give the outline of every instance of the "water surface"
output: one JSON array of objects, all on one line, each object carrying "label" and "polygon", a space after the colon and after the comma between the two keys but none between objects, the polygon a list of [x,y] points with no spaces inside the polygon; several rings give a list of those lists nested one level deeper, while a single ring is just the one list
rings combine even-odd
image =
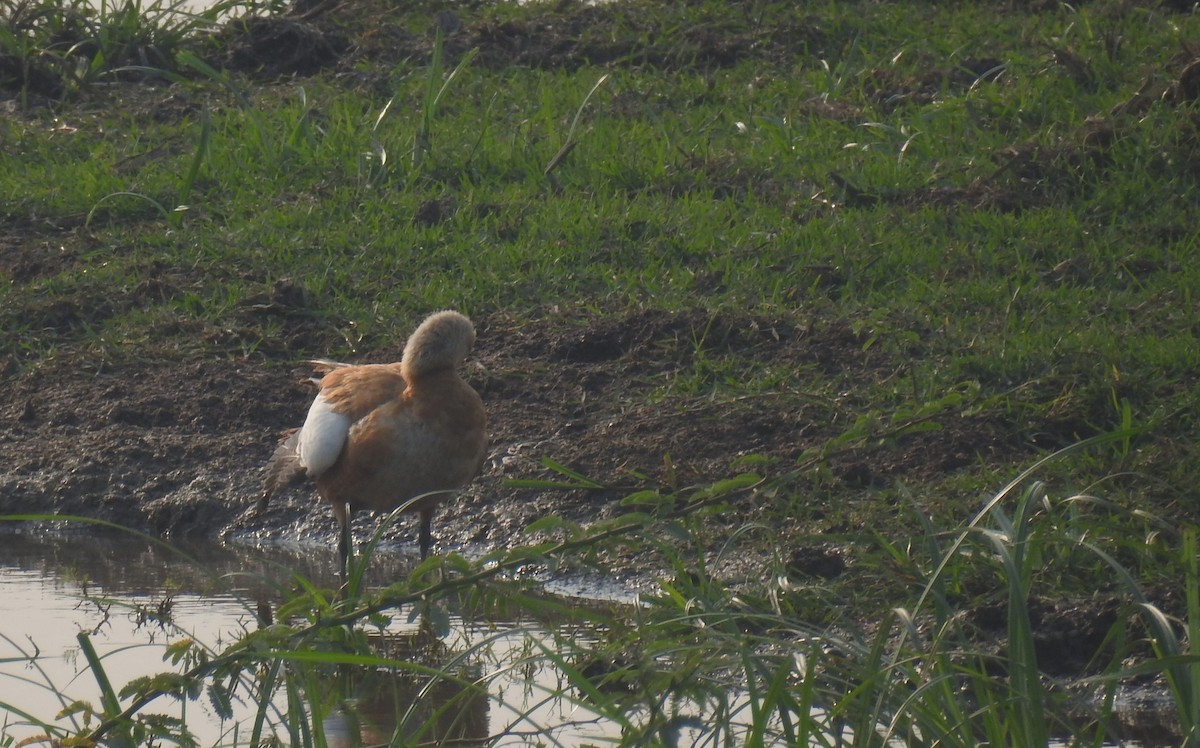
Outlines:
[{"label": "water surface", "polygon": [[[55,716],[78,700],[100,708],[101,691],[84,658],[79,637],[84,635],[101,657],[103,671],[117,690],[137,677],[183,670],[163,661],[164,647],[189,638],[219,652],[260,627],[259,601],[276,606],[297,580],[333,590],[337,585],[335,554],[321,545],[225,546],[208,543],[168,545],[126,534],[0,533],[0,743],[35,740],[46,732],[36,722],[79,729],[88,719],[84,712]],[[362,627],[371,652],[406,667],[327,667],[301,682],[290,695],[304,704],[308,734],[296,736],[286,688],[277,689],[265,716],[265,732],[284,746],[306,741],[333,746],[388,745],[397,734],[402,744],[436,742],[463,745],[594,745],[621,741],[621,726],[593,711],[553,660],[567,649],[585,647],[600,633],[576,623],[506,617],[479,619],[450,608],[437,623],[413,610],[393,611],[386,625]],[[224,720],[203,693],[195,700],[160,699],[142,711],[184,721],[201,747],[250,745],[258,705],[252,700],[233,702],[233,718]],[[556,597],[557,603],[584,606],[630,604],[633,596],[612,582],[576,579],[556,583],[555,589],[582,597]],[[1127,746],[1173,745],[1169,711],[1148,710],[1129,715]],[[680,746],[713,741],[711,704],[673,701],[678,717]],[[379,586],[406,575],[414,559],[386,553],[373,557],[368,582]],[[745,695],[731,691],[726,705],[736,718],[727,725],[736,733]],[[432,677],[430,672],[450,672],[454,678]],[[631,712],[628,717],[634,724],[646,716]]]},{"label": "water surface", "polygon": [[[0,623],[0,703],[4,736],[18,741],[44,734],[27,716],[53,724],[80,726],[83,714],[55,720],[54,715],[78,699],[100,708],[100,689],[82,654],[78,637],[83,631],[102,658],[103,670],[116,690],[136,677],[179,670],[163,662],[164,645],[189,637],[218,651],[260,626],[255,605],[291,581],[293,569],[313,584],[335,586],[333,553],[313,547],[227,548],[209,544],[183,545],[176,552],[150,541],[126,536],[0,534],[0,595],[6,610]],[[369,629],[370,648],[378,655],[402,661],[454,661],[457,653],[468,653],[455,674],[461,681],[483,683],[483,689],[465,689],[453,682],[379,668],[337,668],[337,674],[308,683],[304,699],[324,705],[319,725],[309,725],[333,745],[387,744],[396,730],[417,739],[453,740],[456,744],[525,745],[535,733],[568,746],[613,739],[613,727],[568,699],[559,698],[563,676],[535,652],[555,644],[543,624],[516,620],[471,621],[451,612],[448,631],[434,634],[427,620],[400,610],[388,626]],[[185,720],[200,745],[246,745],[252,730],[256,703],[233,703],[234,718],[222,720],[208,699],[181,702],[161,697],[147,712]],[[401,573],[412,560],[384,554],[372,568],[373,576],[383,580]],[[282,688],[273,702],[267,722],[286,726],[289,706]],[[280,742],[290,744],[293,738],[275,728]]]}]

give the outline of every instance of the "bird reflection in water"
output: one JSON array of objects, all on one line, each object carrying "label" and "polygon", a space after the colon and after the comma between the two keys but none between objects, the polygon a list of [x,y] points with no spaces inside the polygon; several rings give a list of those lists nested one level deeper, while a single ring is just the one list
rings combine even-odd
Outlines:
[{"label": "bird reflection in water", "polygon": [[414,664],[414,669],[344,666],[330,682],[325,701],[331,707],[321,724],[329,748],[356,748],[387,745],[429,745],[484,746],[489,739],[489,701],[486,687],[476,685],[482,668],[477,664],[466,664],[454,671],[444,673],[440,664],[449,660],[443,643],[424,625],[419,631],[400,634],[389,632],[368,634],[373,655]]}]

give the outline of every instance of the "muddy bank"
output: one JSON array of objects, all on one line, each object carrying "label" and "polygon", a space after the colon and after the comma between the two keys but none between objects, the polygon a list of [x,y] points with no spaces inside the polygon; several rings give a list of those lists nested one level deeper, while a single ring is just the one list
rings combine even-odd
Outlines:
[{"label": "muddy bank", "polygon": [[[583,522],[618,511],[617,500],[664,477],[666,455],[678,485],[694,485],[729,477],[738,456],[760,455],[787,469],[805,448],[831,437],[830,406],[795,393],[746,399],[647,398],[650,391],[699,356],[735,353],[794,367],[814,366],[865,376],[885,374],[895,363],[876,353],[867,354],[852,331],[834,323],[803,326],[782,320],[711,316],[698,312],[632,312],[613,320],[559,319],[520,324],[498,318],[479,320],[479,344],[466,373],[488,406],[492,445],[484,474],[440,512],[434,531],[440,546],[488,548],[526,542],[521,528],[548,513]],[[0,477],[0,512],[81,515],[173,537],[333,537],[334,521],[307,488],[293,490],[259,516],[250,512],[260,489],[261,469],[281,431],[301,423],[313,391],[302,381],[312,373],[301,361],[256,356],[243,359],[215,358],[107,367],[74,357],[23,371],[11,364],[5,374],[10,396],[0,412],[0,447],[8,457],[8,468]],[[866,457],[847,456],[834,468],[847,485],[867,488],[884,476],[925,477],[968,464],[981,452],[1011,453],[1002,424],[962,422],[954,429],[918,435]],[[505,479],[554,477],[540,464],[543,457],[568,465],[612,489],[572,492],[513,489]],[[370,352],[361,361],[395,360],[403,343],[397,340],[392,348]],[[707,352],[693,345],[707,330]]]}]

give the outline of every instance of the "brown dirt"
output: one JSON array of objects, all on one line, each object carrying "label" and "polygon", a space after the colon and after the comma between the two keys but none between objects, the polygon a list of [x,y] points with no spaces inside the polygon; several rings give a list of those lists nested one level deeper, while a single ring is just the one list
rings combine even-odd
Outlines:
[{"label": "brown dirt", "polygon": [[[817,323],[805,328],[779,320],[691,312],[634,311],[603,319],[553,317],[525,324],[498,317],[479,319],[479,344],[467,374],[488,404],[493,453],[483,476],[450,513],[453,531],[443,523],[442,538],[453,543],[504,544],[530,521],[552,511],[577,521],[615,510],[614,502],[636,487],[664,480],[667,455],[679,485],[695,485],[731,476],[738,455],[764,455],[786,470],[804,450],[836,435],[851,403],[837,404],[801,393],[771,392],[744,398],[652,396],[663,381],[691,366],[694,356],[738,353],[771,364],[874,379],[890,374],[897,365],[882,354],[863,351],[861,339],[841,323]],[[310,370],[259,355],[241,360],[209,359],[115,367],[77,358],[20,372],[10,361],[4,376],[9,395],[0,411],[0,444],[10,466],[0,477],[0,512],[77,514],[176,536],[210,536],[228,532],[272,534],[298,514],[329,532],[333,521],[306,495],[273,507],[265,518],[243,517],[258,492],[261,468],[281,430],[300,424],[312,392],[303,382]],[[982,453],[1013,455],[1004,424],[954,417],[941,430],[916,434],[870,452],[860,451],[834,460],[833,471],[847,485],[869,487],[900,478],[923,479],[965,466]],[[505,487],[505,478],[554,478],[539,462],[548,456],[612,488],[585,492],[533,492]],[[392,349],[377,351],[363,360],[394,360],[402,347],[399,340]],[[62,311],[74,320],[80,309]]]},{"label": "brown dirt", "polygon": [[[435,550],[473,553],[529,541],[522,528],[548,513],[583,522],[626,510],[617,503],[635,485],[665,480],[664,455],[670,453],[677,480],[686,485],[730,477],[730,459],[749,452],[770,457],[780,471],[791,468],[802,451],[833,436],[848,407],[783,393],[748,399],[648,398],[648,391],[666,373],[689,366],[698,331],[708,329],[709,355],[728,349],[786,366],[811,367],[853,378],[887,377],[896,364],[883,354],[864,352],[860,338],[842,324],[823,322],[800,328],[778,320],[686,312],[637,311],[600,319],[547,319],[524,325],[497,316],[478,320],[479,341],[468,375],[485,399],[491,421],[492,451],[483,476],[439,511],[435,521]],[[278,498],[265,514],[252,514],[264,464],[281,430],[300,424],[311,395],[308,369],[258,355],[241,361],[213,358],[113,369],[78,360],[20,372],[11,364],[0,371],[9,396],[0,407],[0,451],[8,460],[0,479],[0,514],[39,513],[85,516],[176,538],[217,537],[248,542],[290,540],[335,544],[336,522],[307,487]],[[941,429],[892,440],[829,462],[836,483],[820,496],[861,492],[869,503],[874,489],[898,480],[914,483],[964,468],[981,459],[996,461],[1029,457],[1004,423],[950,414]],[[1049,674],[1064,675],[1090,671],[1120,608],[1112,596],[1075,600],[1040,601],[1033,606],[1039,662]],[[776,527],[780,537],[808,538],[781,549],[747,549],[720,572],[734,579],[760,578],[772,550],[786,553],[789,575],[800,582],[831,583],[851,567],[854,548],[809,540],[824,528],[842,535],[856,531],[817,499],[807,513]],[[516,489],[504,485],[507,478],[555,477],[538,462],[547,456],[614,488],[569,492]],[[982,640],[1002,648],[1004,610],[985,606],[969,612]],[[626,582],[640,582],[655,572],[644,558],[608,559]],[[769,509],[744,500],[727,521],[731,530]],[[385,537],[413,548],[415,525],[402,520]],[[402,346],[373,353],[368,360],[394,360]],[[359,514],[359,539],[377,518]]]}]

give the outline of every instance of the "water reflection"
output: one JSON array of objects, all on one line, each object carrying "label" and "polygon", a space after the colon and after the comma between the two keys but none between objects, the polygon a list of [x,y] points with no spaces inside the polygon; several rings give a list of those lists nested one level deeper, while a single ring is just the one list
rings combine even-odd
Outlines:
[{"label": "water reflection", "polygon": [[[214,544],[210,542],[181,540],[167,542],[122,531],[0,533],[0,566],[38,572],[57,579],[86,581],[113,594],[142,595],[160,592],[166,588],[181,593],[205,594],[220,590],[252,596],[271,591],[291,578],[293,571],[322,585],[336,582],[332,551],[325,548],[286,543],[263,547]],[[381,555],[377,575],[384,579],[411,563],[402,557]]]},{"label": "water reflection", "polygon": [[[427,676],[401,670],[380,668],[343,668],[341,673],[327,682],[334,705],[332,711],[321,721],[330,748],[339,748],[391,744],[410,745],[430,743],[439,745],[482,746],[489,741],[489,701],[486,689],[478,685],[484,670],[478,662],[466,665],[450,680],[440,677],[431,681]],[[441,650],[440,641],[426,628],[412,635],[379,634],[372,637],[372,649],[377,653],[394,659],[415,662],[445,662],[442,658],[430,659],[428,649]]]},{"label": "water reflection", "polygon": [[[339,746],[438,744],[467,745],[587,745],[622,741],[621,727],[593,712],[552,660],[589,649],[595,642],[595,629],[493,616],[481,621],[444,609],[431,618],[409,609],[391,612],[394,617],[346,630],[345,639],[326,641],[327,651],[354,652],[373,659],[364,666],[270,658],[282,673],[270,688],[271,696],[262,714],[253,693],[268,668],[250,672],[224,714],[207,693],[193,700],[158,699],[148,711],[185,722],[199,745],[238,746],[266,742]],[[38,740],[48,729],[37,720],[80,730],[88,715],[53,716],[78,699],[100,706],[100,689],[81,655],[80,631],[95,647],[116,690],[141,676],[183,669],[163,660],[164,645],[191,638],[218,652],[260,629],[259,600],[281,600],[280,590],[293,590],[299,577],[319,587],[337,587],[337,561],[331,548],[302,546],[224,547],[200,543],[167,545],[125,534],[0,534],[0,711],[0,746]],[[713,725],[725,724],[726,736],[744,735],[745,695],[731,682],[713,692],[716,701],[666,694],[663,702],[670,714],[652,715],[630,700],[624,713],[635,734],[654,721],[685,745],[714,739]],[[1112,729],[1130,740],[1121,745],[1157,746],[1178,743],[1173,726],[1147,720],[1173,713],[1142,708],[1127,724],[1117,720]],[[372,560],[369,583],[380,586],[407,574],[412,559],[383,553]],[[846,737],[827,736],[832,744]]]},{"label": "water reflection", "polygon": [[[411,664],[413,669],[378,667],[338,667],[335,675],[322,683],[326,689],[322,700],[331,708],[321,722],[331,748],[392,744],[411,745],[430,743],[469,746],[484,745],[489,739],[489,701],[486,689],[478,685],[484,676],[481,662],[462,659],[463,653],[435,633],[427,621],[422,621],[413,631],[378,631],[366,633],[367,649],[374,656]],[[444,664],[462,660],[460,667],[447,669]]]},{"label": "water reflection", "polygon": [[[88,717],[81,713],[55,720],[54,715],[75,699],[101,706],[101,692],[81,655],[77,634],[83,631],[99,653],[105,672],[117,690],[137,677],[182,670],[163,661],[164,645],[189,638],[220,650],[261,627],[256,602],[294,585],[296,572],[317,585],[336,586],[336,560],[328,550],[302,547],[227,547],[186,543],[172,547],[125,534],[0,534],[0,591],[10,610],[0,618],[0,727],[6,740],[35,740],[47,731],[36,720],[79,730]],[[505,621],[471,622],[449,611],[448,627],[435,632],[427,618],[402,611],[391,621],[353,630],[348,650],[386,660],[388,667],[286,662],[266,712],[260,716],[251,683],[233,689],[232,718],[225,718],[206,695],[183,703],[160,697],[148,711],[185,721],[200,745],[245,745],[255,736],[287,745],[315,739],[333,746],[396,744],[513,745],[526,743],[514,726],[555,733],[563,745],[604,740],[608,729],[592,714],[555,699],[527,704],[519,695],[554,693],[562,676],[545,663],[515,667],[531,650],[531,640],[553,648],[551,633],[537,625]],[[407,573],[408,559],[383,555],[370,571],[379,584]]]}]

